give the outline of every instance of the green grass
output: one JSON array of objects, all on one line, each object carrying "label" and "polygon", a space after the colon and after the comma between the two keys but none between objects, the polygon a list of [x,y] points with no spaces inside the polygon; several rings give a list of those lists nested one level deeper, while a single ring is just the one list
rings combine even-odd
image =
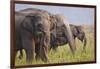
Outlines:
[{"label": "green grass", "polygon": [[[35,64],[48,64],[52,63],[50,64],[55,63],[64,63],[77,62],[90,61],[94,61],[94,57],[95,59],[94,54],[95,56],[94,51],[94,40],[93,35],[94,37],[93,33],[87,33],[86,37],[87,35],[87,40],[86,53],[84,53],[82,52],[83,48],[83,45],[77,38],[76,41],[75,40],[77,48],[75,55],[74,57],[71,52],[68,44],[67,44],[63,46],[59,46],[56,52],[52,50],[49,52],[49,62],[45,63],[40,60],[37,61],[35,60],[32,61],[32,65]],[[23,51],[24,55],[23,59],[20,60],[18,57],[19,53],[19,51],[16,57],[16,62],[15,60],[16,63],[15,64],[16,66],[23,65],[28,65],[25,60],[26,59],[26,55],[24,49]]]}]

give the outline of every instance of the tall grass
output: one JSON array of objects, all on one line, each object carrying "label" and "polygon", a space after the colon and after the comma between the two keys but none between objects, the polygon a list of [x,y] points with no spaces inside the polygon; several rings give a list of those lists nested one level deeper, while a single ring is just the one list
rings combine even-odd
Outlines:
[{"label": "tall grass", "polygon": [[[87,38],[86,53],[84,53],[82,52],[83,48],[83,43],[77,39],[75,40],[77,48],[76,51],[75,55],[73,56],[71,52],[68,44],[61,46],[59,46],[56,52],[52,50],[50,51],[48,55],[49,55],[49,61],[45,63],[40,60],[37,61],[35,60],[32,61],[32,65],[35,64],[48,64],[52,63],[50,64],[55,63],[63,63],[78,62],[89,61],[93,61],[95,57],[93,56],[95,55],[94,50],[94,36],[92,31],[92,33],[90,32],[88,33],[86,33]],[[19,51],[16,57],[16,62],[15,60],[16,63],[15,64],[16,66],[23,65],[28,65],[25,60],[26,59],[26,55],[24,50],[23,49],[24,56],[20,61],[19,57],[18,59]]]}]

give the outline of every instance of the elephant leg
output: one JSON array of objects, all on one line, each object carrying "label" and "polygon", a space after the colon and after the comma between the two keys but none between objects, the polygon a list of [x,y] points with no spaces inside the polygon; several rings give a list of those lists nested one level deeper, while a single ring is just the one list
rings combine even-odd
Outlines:
[{"label": "elephant leg", "polygon": [[24,39],[22,40],[23,46],[24,50],[25,48],[26,54],[26,62],[31,63],[32,63],[33,57],[33,53],[32,40],[30,39]]},{"label": "elephant leg", "polygon": [[87,41],[86,37],[84,37],[84,40],[83,43],[84,41],[83,52],[87,53],[86,52],[86,47]]},{"label": "elephant leg", "polygon": [[[23,48],[22,44],[21,40],[22,42],[20,35],[17,35],[16,40],[16,52],[18,52],[19,50],[20,54],[18,58],[21,59],[22,59],[23,55]],[[17,53],[16,54],[17,56]]]},{"label": "elephant leg", "polygon": [[56,52],[57,51],[58,45],[56,43],[52,45],[52,49]]},{"label": "elephant leg", "polygon": [[55,52],[57,47],[57,46],[55,41],[51,40],[50,47],[50,51],[52,48]]},{"label": "elephant leg", "polygon": [[55,51],[57,51],[57,47],[58,47],[56,39],[56,36],[55,36],[51,34],[50,46],[50,50],[53,49]]},{"label": "elephant leg", "polygon": [[[36,53],[36,56],[35,57],[36,60],[40,60],[41,59],[41,56],[42,54],[41,54],[43,51],[41,51],[43,49],[41,48],[42,47],[42,44],[40,44],[40,42],[39,43],[36,43],[35,52]],[[40,48],[41,48],[41,49]]]},{"label": "elephant leg", "polygon": [[44,61],[45,62],[47,62],[48,58],[47,60],[48,57],[47,52],[47,48],[42,46],[39,46],[39,45],[35,47],[36,57],[35,55],[36,60],[40,60],[40,59]]},{"label": "elephant leg", "polygon": [[33,57],[33,53],[32,52],[34,51],[30,50],[27,49],[26,52],[26,58],[28,63],[32,63]]},{"label": "elephant leg", "polygon": [[32,38],[32,42],[33,54],[33,59],[35,59],[35,42],[34,38]]},{"label": "elephant leg", "polygon": [[20,52],[19,59],[22,59],[23,55],[23,51],[21,49]]},{"label": "elephant leg", "polygon": [[69,44],[69,46],[71,50],[73,55],[75,54],[76,47],[74,38],[70,30],[69,32],[68,29],[66,33],[65,31],[65,35],[68,40],[67,40]]},{"label": "elephant leg", "polygon": [[68,42],[69,44],[69,46],[71,50],[73,55],[75,54],[76,49],[75,40],[73,38],[73,40]]},{"label": "elephant leg", "polygon": [[78,39],[84,44],[83,47],[83,51],[81,52],[86,52],[86,48],[87,40],[85,33],[83,32],[84,33],[79,33],[77,36]]},{"label": "elephant leg", "polygon": [[38,44],[36,44],[35,51],[36,54],[35,59],[38,60],[40,59],[39,48],[40,48]]},{"label": "elephant leg", "polygon": [[85,33],[84,34],[84,45],[83,50],[87,49],[86,48],[87,40]]}]

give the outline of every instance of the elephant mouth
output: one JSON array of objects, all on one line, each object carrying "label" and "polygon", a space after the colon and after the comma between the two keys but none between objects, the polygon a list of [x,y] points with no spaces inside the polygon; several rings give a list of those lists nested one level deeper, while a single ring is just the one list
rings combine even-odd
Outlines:
[{"label": "elephant mouth", "polygon": [[44,32],[40,31],[39,31],[35,33],[36,40],[36,44],[37,43],[40,45],[42,43],[44,35]]}]

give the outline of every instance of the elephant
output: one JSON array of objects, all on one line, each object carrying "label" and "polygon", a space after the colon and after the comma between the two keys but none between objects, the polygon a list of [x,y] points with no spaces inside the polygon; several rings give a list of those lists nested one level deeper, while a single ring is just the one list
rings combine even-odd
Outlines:
[{"label": "elephant", "polygon": [[[68,43],[68,39],[64,38],[67,37],[65,35],[66,31],[65,33],[66,27],[62,26],[63,27],[58,27],[57,30],[60,30],[58,32],[54,31],[51,31],[51,47],[49,48],[51,48],[56,51],[56,50],[58,46],[62,46]],[[71,29],[72,35],[74,39],[75,42],[75,38],[77,38],[82,42],[84,43],[83,50],[84,52],[85,50],[85,49],[87,42],[86,36],[84,31],[82,27],[82,26],[79,25],[79,26],[71,24],[69,24],[69,25]],[[64,30],[61,29],[63,28]],[[58,24],[58,23],[57,22],[57,24]]]},{"label": "elephant", "polygon": [[42,61],[47,61],[48,59],[48,49],[50,45],[49,46],[50,42],[50,25],[49,20],[50,22],[49,17],[49,15],[44,13],[44,14],[39,13],[35,13],[27,12],[29,13],[25,12],[23,13],[19,11],[15,12],[15,24],[16,40],[16,52],[14,53],[17,53],[17,51],[20,51],[22,56],[22,49],[24,49],[26,53],[26,60],[28,63],[32,62],[32,61],[34,57],[35,54],[35,57],[44,60]]},{"label": "elephant", "polygon": [[74,25],[70,24],[71,30],[75,40],[75,38],[78,38],[83,44],[84,42],[83,50],[85,51],[86,46],[87,42],[86,34],[83,27],[80,25],[76,26],[78,25]]},{"label": "elephant", "polygon": [[50,50],[51,48],[56,49],[57,46],[60,45],[67,44],[68,43],[71,50],[72,54],[75,54],[76,47],[73,35],[72,34],[71,29],[69,25],[69,23],[64,20],[64,16],[59,14],[55,14],[57,15],[52,15],[51,17],[51,21],[54,25],[55,27],[51,30],[49,31],[51,31],[50,36],[51,34],[50,46]]}]

